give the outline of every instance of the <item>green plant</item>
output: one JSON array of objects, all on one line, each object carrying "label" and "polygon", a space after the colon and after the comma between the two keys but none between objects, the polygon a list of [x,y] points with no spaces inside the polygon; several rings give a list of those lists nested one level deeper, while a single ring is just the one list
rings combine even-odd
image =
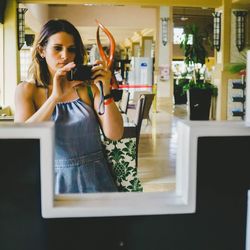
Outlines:
[{"label": "green plant", "polygon": [[237,63],[231,63],[226,65],[225,69],[229,71],[230,73],[235,74],[239,73],[240,74],[245,74],[246,68],[246,53],[247,49],[250,49],[248,48],[247,48],[240,53],[240,58],[238,60],[240,61]]},{"label": "green plant", "polygon": [[200,63],[203,65],[208,55],[208,53],[205,48],[203,41],[204,38],[199,31],[198,25],[192,24],[190,25],[185,26],[184,31],[185,33],[182,40],[180,44],[180,48],[184,50],[184,54],[185,58],[184,62],[189,66],[191,64],[195,64]]},{"label": "green plant", "polygon": [[230,73],[234,74],[239,73],[245,70],[246,68],[246,63],[233,63],[231,64],[227,67]]},{"label": "green plant", "polygon": [[184,51],[184,55],[185,57],[184,61],[187,67],[191,66],[193,67],[191,79],[187,79],[187,73],[182,75],[182,79],[179,80],[179,84],[183,89],[183,93],[192,88],[196,88],[211,91],[211,96],[217,96],[218,92],[217,87],[210,82],[206,80],[204,75],[202,79],[201,72],[201,67],[198,67],[198,64],[204,65],[207,57],[208,57],[208,52],[207,52],[203,43],[205,37],[199,32],[199,28],[196,24],[192,24],[185,27],[185,33],[180,45],[180,49],[181,47]]},{"label": "green plant", "polygon": [[217,96],[218,94],[218,87],[213,84],[207,81],[202,80],[198,80],[194,81],[193,79],[189,80],[188,80],[184,78],[179,80],[179,86],[182,86],[183,94],[187,91],[192,88],[195,88],[202,89],[210,91],[212,96]]}]

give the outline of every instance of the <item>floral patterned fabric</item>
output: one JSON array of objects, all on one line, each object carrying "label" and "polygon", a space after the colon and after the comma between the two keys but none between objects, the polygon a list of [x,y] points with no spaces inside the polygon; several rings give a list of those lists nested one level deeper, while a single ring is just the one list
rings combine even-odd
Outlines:
[{"label": "floral patterned fabric", "polygon": [[[136,138],[134,137],[123,138],[118,141],[114,141],[106,139],[100,126],[101,141],[102,140],[107,159],[110,166],[113,177],[115,181],[120,192],[142,192],[143,188],[139,179],[137,175],[136,158]],[[93,102],[93,94],[90,86],[88,84],[87,88],[89,96],[93,107],[94,100]]]},{"label": "floral patterned fabric", "polygon": [[113,141],[106,139],[102,139],[108,160],[112,169],[113,175],[118,187],[119,191],[124,192],[142,192],[143,188],[139,179],[137,175],[137,170],[135,162],[136,162],[136,138],[124,138],[118,141]]}]

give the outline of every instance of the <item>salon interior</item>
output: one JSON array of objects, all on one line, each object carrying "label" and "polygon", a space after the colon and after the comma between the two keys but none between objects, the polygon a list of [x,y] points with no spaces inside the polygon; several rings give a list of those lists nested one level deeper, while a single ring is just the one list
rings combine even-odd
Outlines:
[{"label": "salon interior", "polygon": [[[116,42],[116,46],[113,67],[113,72],[118,85],[116,102],[122,114],[125,127],[132,123],[137,127],[138,152],[135,154],[138,161],[135,167],[144,192],[171,191],[176,188],[176,156],[178,135],[177,130],[177,123],[182,120],[190,120],[190,98],[187,93],[176,96],[176,87],[181,80],[194,71],[197,66],[203,77],[217,88],[217,95],[211,98],[211,103],[207,120],[211,122],[218,121],[243,121],[245,117],[245,94],[243,88],[233,89],[234,82],[244,85],[244,72],[230,72],[230,65],[246,64],[246,54],[250,47],[250,0],[186,0],[116,1],[80,1],[12,0],[1,0],[0,10],[0,123],[11,123],[15,112],[14,103],[14,94],[16,85],[26,79],[34,37],[44,23],[51,18],[61,18],[66,19],[73,23],[79,30],[88,53],[88,63],[92,63],[100,56],[96,42],[97,19],[110,31]],[[186,28],[189,24],[197,26],[207,53],[205,63],[190,67],[185,62],[185,52],[181,45],[184,38]],[[142,95],[146,96],[143,116],[138,116],[138,101]],[[100,36],[103,48],[109,53],[109,41],[104,32]]]}]

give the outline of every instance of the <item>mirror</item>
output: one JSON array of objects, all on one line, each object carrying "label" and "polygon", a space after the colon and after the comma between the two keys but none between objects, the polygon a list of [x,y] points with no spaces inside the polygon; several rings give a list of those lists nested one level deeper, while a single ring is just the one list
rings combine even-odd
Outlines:
[{"label": "mirror", "polygon": [[[25,19],[27,28],[27,33],[33,33],[28,30],[28,26],[37,32],[41,28],[36,24],[34,16],[40,8],[43,12],[48,11],[50,18],[65,18],[72,22],[80,32],[85,46],[89,48],[90,58],[92,52],[91,47],[96,41],[96,26],[95,19],[99,18],[112,33],[115,38],[117,43],[117,47],[120,51],[120,60],[123,56],[126,59],[132,53],[138,55],[142,54],[137,47],[142,42],[143,55],[151,56],[149,53],[153,47],[153,40],[156,35],[156,23],[157,7],[117,6],[112,7],[103,5],[99,6],[82,6],[79,8],[79,5],[49,5],[47,10],[43,4],[25,4],[24,7],[29,9],[26,13]],[[174,138],[176,130],[169,127],[166,132],[164,128],[172,117],[164,110],[167,104],[163,103],[163,107],[158,106],[157,113],[152,103],[151,115],[150,113],[151,120],[145,119],[142,124],[141,134],[139,147],[138,174],[145,192],[167,191],[174,190],[175,186],[175,173],[174,166],[167,169],[168,159],[168,151],[163,140],[159,137],[159,133],[164,134],[164,140],[169,140],[169,135]],[[153,88],[139,88],[135,89],[131,89],[130,99],[136,98],[135,91],[151,91]],[[128,117],[134,120],[135,109],[128,109]],[[123,20],[127,17],[128,12],[134,19],[128,24]],[[112,14],[112,20],[118,23],[115,27],[113,23],[106,18]],[[127,50],[129,39],[133,40],[131,44],[131,52]],[[101,35],[102,43],[105,44],[106,35]],[[155,164],[154,160],[157,158],[161,161],[161,164]],[[139,13],[142,17],[141,20],[137,20],[137,25],[135,22]],[[157,116],[160,116],[161,122],[160,128],[158,124]],[[175,166],[175,158],[171,158],[171,164]],[[81,8],[85,10],[85,15],[78,11]],[[161,154],[159,159],[159,154],[155,156],[155,151]],[[161,142],[161,148],[159,148],[158,142]],[[105,12],[107,15],[98,16]],[[40,13],[40,19],[43,20],[41,12]],[[149,143],[153,146],[146,147]],[[68,13],[69,18],[64,13]],[[128,67],[128,64],[123,67]],[[77,16],[80,18],[75,18]]]},{"label": "mirror", "polygon": [[[143,187],[143,192],[159,192],[174,191],[176,186],[175,172],[176,170],[176,143],[177,137],[176,122],[179,118],[182,119],[186,117],[186,106],[175,107],[175,115],[178,115],[178,118],[172,116],[172,104],[167,103],[164,92],[171,97],[170,90],[164,87],[170,80],[160,83],[158,89],[161,96],[157,101],[152,104],[152,109],[151,120],[147,119],[143,121],[139,146],[138,175]],[[50,18],[65,18],[74,23],[80,32],[81,32],[84,44],[90,47],[96,39],[95,37],[96,27],[94,20],[100,11],[104,13],[108,13],[112,12],[112,19],[124,26],[118,32],[118,28],[111,25],[107,25],[117,41],[122,44],[124,51],[125,60],[128,56],[132,56],[128,53],[145,54],[149,56],[147,48],[154,46],[153,39],[158,43],[157,35],[157,29],[156,20],[158,11],[156,7],[149,7],[145,8],[136,6],[115,6],[117,11],[112,11],[113,7],[104,5],[88,6],[81,7],[87,10],[85,15],[78,14],[79,5],[54,5],[47,6]],[[124,15],[127,19],[126,13],[132,12],[143,13],[146,18],[137,21],[139,27],[127,27],[122,18]],[[131,52],[127,49],[126,38],[134,39],[131,44]],[[30,11],[34,11],[36,6],[42,6],[37,4],[27,4],[26,7],[30,8]],[[138,49],[138,44],[140,44],[140,34],[144,32],[142,37],[142,53]],[[27,12],[27,22],[32,25],[35,25],[34,19],[29,20],[28,16],[29,12]],[[134,110],[128,109],[128,116],[133,118]],[[109,24],[109,20],[103,17],[103,23]],[[84,19],[85,27],[81,26],[81,19]],[[132,94],[132,98],[136,99],[135,90]],[[148,89],[139,88],[146,92]],[[73,19],[77,16],[81,17],[78,19]],[[64,16],[67,12],[69,17]],[[124,8],[123,13],[119,11]],[[136,17],[135,13],[130,15]],[[103,42],[105,45],[105,35]],[[136,22],[132,20],[133,25]],[[42,5],[44,9],[46,5]],[[121,33],[125,30],[125,34]]]}]

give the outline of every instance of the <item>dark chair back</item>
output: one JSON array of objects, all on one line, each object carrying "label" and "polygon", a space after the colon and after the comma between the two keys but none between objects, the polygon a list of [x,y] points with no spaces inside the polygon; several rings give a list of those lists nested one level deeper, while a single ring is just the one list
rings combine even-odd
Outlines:
[{"label": "dark chair back", "polygon": [[143,94],[145,95],[145,105],[143,113],[143,115],[142,119],[146,119],[150,121],[149,113],[152,105],[153,99],[154,101],[155,94],[151,93],[147,94]]},{"label": "dark chair back", "polygon": [[129,101],[130,93],[128,90],[124,90],[122,96],[122,97],[119,103],[119,108],[121,113],[127,114],[128,105]]},{"label": "dark chair back", "polygon": [[142,121],[143,119],[143,115],[145,107],[145,95],[141,95],[138,101],[137,100],[136,110],[136,114],[134,122],[135,122],[136,126],[136,166],[138,166],[138,149],[140,136]]},{"label": "dark chair back", "polygon": [[115,102],[116,102],[120,101],[122,97],[123,91],[122,89],[113,89],[112,88],[111,93],[113,97]]},{"label": "dark chair back", "polygon": [[137,130],[137,137],[139,137],[141,129],[142,121],[143,119],[143,115],[145,110],[145,106],[146,102],[145,103],[146,98],[145,95],[141,95],[137,103],[136,108],[136,113],[134,122],[135,122]]}]

